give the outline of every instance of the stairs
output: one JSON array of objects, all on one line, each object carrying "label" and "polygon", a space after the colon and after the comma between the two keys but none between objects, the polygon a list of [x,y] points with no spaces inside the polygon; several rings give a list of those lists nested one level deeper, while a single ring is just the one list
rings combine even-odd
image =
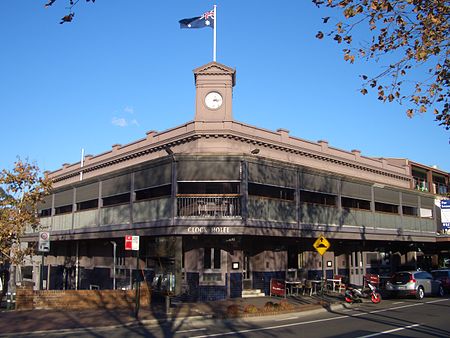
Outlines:
[{"label": "stairs", "polygon": [[266,296],[264,295],[266,294],[259,289],[247,289],[242,291],[242,298],[262,297]]}]

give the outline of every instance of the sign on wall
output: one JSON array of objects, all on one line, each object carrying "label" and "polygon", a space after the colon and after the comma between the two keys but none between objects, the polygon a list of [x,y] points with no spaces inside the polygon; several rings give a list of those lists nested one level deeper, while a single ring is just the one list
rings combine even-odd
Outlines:
[{"label": "sign on wall", "polygon": [[135,236],[127,235],[125,237],[125,250],[133,250],[138,251],[139,249],[139,236]]},{"label": "sign on wall", "polygon": [[441,200],[440,202],[441,214],[442,226],[444,230],[450,230],[450,200]]}]

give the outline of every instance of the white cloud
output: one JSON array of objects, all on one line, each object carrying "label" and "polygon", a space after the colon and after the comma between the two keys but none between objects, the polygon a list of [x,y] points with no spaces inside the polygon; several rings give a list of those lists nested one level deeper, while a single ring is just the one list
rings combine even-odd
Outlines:
[{"label": "white cloud", "polygon": [[139,124],[137,120],[136,119],[132,119],[130,122],[131,125],[134,125],[139,126]]},{"label": "white cloud", "polygon": [[126,106],[123,111],[126,113],[128,113],[133,114],[134,112],[134,108],[130,106]]},{"label": "white cloud", "polygon": [[112,121],[111,121],[113,125],[121,127],[126,127],[128,124],[125,118],[121,118],[113,117]]}]

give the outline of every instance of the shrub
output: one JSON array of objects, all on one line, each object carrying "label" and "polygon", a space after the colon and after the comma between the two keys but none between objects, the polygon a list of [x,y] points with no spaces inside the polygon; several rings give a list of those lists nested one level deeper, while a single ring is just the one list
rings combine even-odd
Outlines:
[{"label": "shrub", "polygon": [[253,314],[258,312],[259,311],[257,307],[256,306],[252,304],[249,304],[245,306],[244,311],[246,313],[251,313]]},{"label": "shrub", "polygon": [[238,316],[239,314],[239,306],[235,304],[231,305],[230,304],[227,308],[227,315],[230,316]]}]

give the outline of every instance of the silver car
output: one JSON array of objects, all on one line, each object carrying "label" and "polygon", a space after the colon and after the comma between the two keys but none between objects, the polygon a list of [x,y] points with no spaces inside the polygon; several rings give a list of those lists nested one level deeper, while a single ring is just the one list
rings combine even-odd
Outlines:
[{"label": "silver car", "polygon": [[385,290],[389,296],[414,296],[418,299],[423,299],[425,295],[444,296],[444,288],[439,280],[435,280],[431,274],[425,271],[402,271],[394,273],[392,277],[386,282]]}]

